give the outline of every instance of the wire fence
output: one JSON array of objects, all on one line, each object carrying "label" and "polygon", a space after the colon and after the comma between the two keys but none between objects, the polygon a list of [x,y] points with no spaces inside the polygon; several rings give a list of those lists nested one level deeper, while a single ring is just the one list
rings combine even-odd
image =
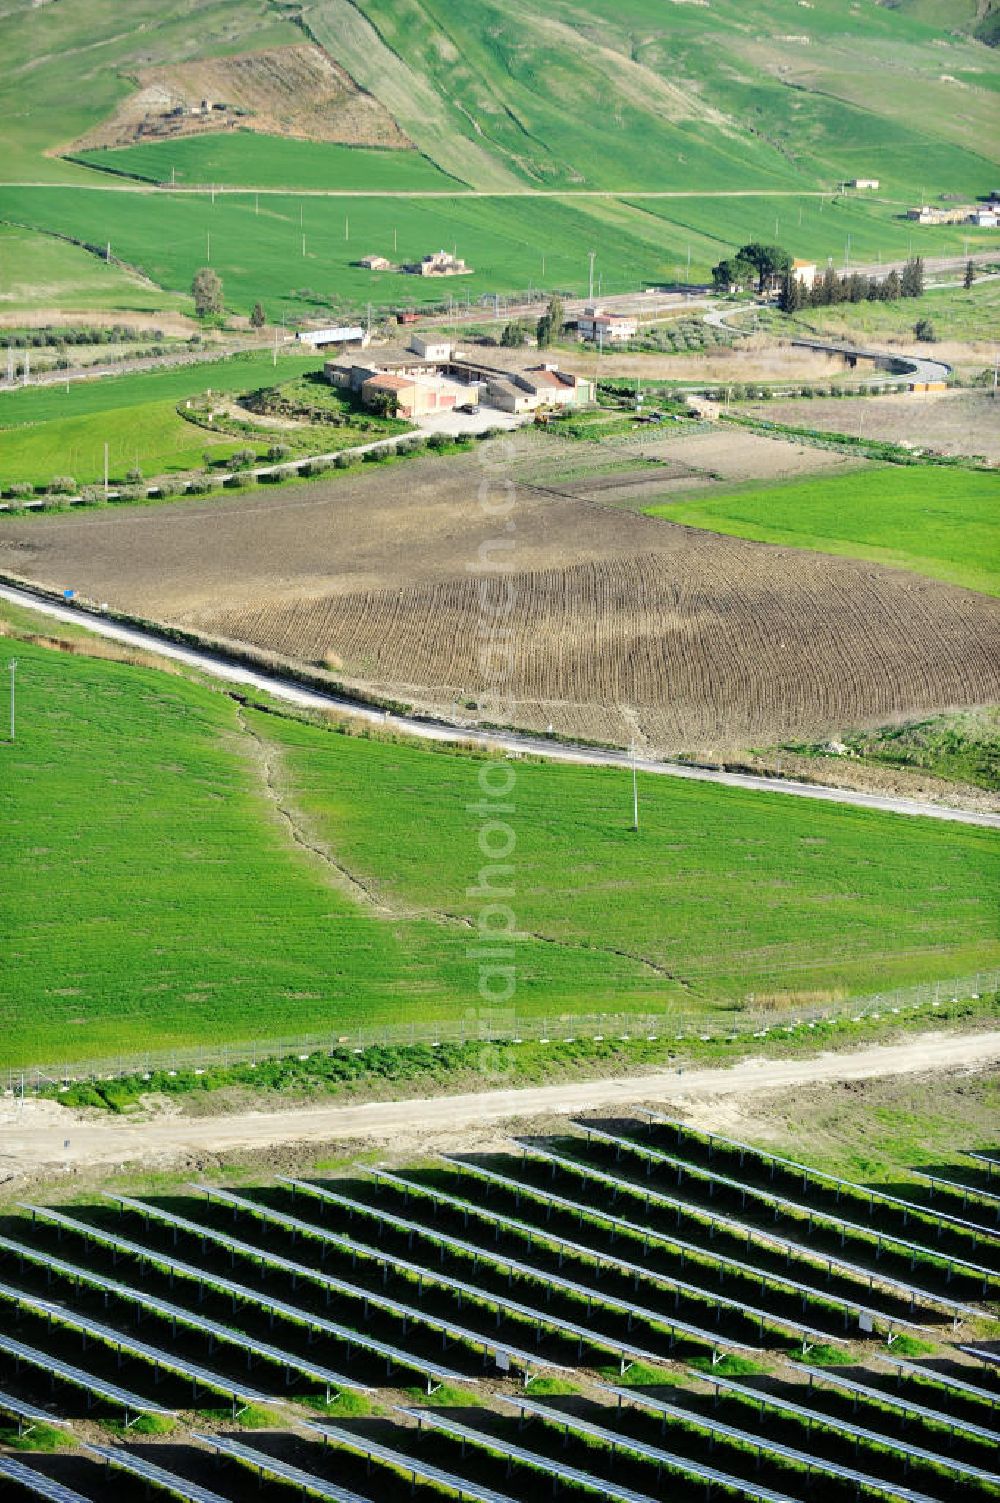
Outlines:
[{"label": "wire fence", "polygon": [[832,1023],[875,1021],[925,1011],[929,1016],[951,1004],[977,999],[1000,991],[1000,969],[856,997],[831,1004],[802,1007],[751,998],[737,1010],[694,1011],[671,1007],[655,1012],[582,1013],[520,1016],[513,1012],[471,1009],[463,1015],[438,1022],[417,1019],[407,1023],[224,1044],[182,1047],[80,1061],[5,1067],[0,1077],[5,1094],[35,1093],[82,1081],[151,1077],[155,1074],[205,1073],[275,1059],[299,1057],[303,1062],[316,1053],[359,1052],[377,1049],[491,1043],[565,1044],[580,1041],[631,1040],[693,1042],[728,1041],[781,1035]]}]

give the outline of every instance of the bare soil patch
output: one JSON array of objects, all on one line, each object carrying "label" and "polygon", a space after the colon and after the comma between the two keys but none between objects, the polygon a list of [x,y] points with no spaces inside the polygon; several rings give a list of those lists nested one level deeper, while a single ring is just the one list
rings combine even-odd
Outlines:
[{"label": "bare soil patch", "polygon": [[[249,125],[262,133],[347,144],[402,148],[411,144],[384,106],[372,95],[359,88],[350,75],[321,48],[312,44],[156,66],[137,72],[138,90],[123,101],[112,118],[91,130],[72,144],[75,150],[131,145],[136,142],[216,131],[235,124]],[[221,107],[192,115],[205,99]]]},{"label": "bare soil patch", "polygon": [[986,391],[958,391],[865,398],[841,398],[755,403],[747,411],[783,423],[814,428],[826,432],[858,433],[860,422],[862,435],[958,455],[981,455],[992,463],[1000,463],[1000,404]]},{"label": "bare soil patch", "polygon": [[[929,710],[994,702],[1000,695],[1000,602],[881,566],[712,535],[517,480],[520,458],[540,451],[528,435],[449,459],[430,458],[272,493],[74,515],[0,520],[0,547],[20,576],[143,615],[244,642],[286,659],[343,663],[342,681],[474,723],[507,722],[623,744],[637,734],[648,751],[722,756],[791,739],[827,739],[848,725],[862,727]],[[514,505],[498,519],[482,509],[483,477],[496,497],[514,483]],[[761,439],[770,454],[784,447]]]}]

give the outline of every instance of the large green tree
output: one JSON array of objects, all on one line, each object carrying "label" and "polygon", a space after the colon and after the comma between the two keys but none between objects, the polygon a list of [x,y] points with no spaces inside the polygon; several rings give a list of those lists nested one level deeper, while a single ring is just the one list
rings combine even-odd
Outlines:
[{"label": "large green tree", "polygon": [[196,272],[192,282],[192,294],[197,315],[201,317],[221,314],[224,310],[223,283],[217,273],[210,267],[202,267]]}]

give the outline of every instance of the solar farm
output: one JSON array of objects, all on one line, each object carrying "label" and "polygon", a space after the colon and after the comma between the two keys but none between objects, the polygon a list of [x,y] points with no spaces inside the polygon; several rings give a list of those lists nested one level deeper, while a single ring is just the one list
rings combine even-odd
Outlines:
[{"label": "solar farm", "polygon": [[886,1188],[855,1185],[816,1168],[653,1114],[570,1121],[558,1135],[513,1140],[504,1151],[443,1156],[416,1164],[234,1187],[191,1182],[168,1194],[112,1194],[59,1206],[25,1202],[0,1223],[0,1499],[185,1499],[200,1503],[317,1498],[364,1503],[404,1497],[526,1503],[553,1497],[631,1503],[706,1496],[786,1503],[866,1498],[943,1502],[1000,1496],[1000,1157],[976,1150],[946,1178],[916,1170]]}]

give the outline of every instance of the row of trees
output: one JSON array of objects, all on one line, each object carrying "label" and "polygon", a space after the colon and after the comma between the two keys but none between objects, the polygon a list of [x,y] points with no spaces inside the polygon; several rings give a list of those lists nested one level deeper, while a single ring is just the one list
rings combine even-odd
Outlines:
[{"label": "row of trees", "polygon": [[902,298],[921,297],[925,287],[923,258],[917,257],[908,261],[900,274],[893,268],[882,278],[856,273],[840,275],[831,267],[815,279],[812,288],[806,287],[799,278],[787,271],[782,284],[779,305],[785,313],[793,313],[802,308],[866,301],[894,302]]}]

